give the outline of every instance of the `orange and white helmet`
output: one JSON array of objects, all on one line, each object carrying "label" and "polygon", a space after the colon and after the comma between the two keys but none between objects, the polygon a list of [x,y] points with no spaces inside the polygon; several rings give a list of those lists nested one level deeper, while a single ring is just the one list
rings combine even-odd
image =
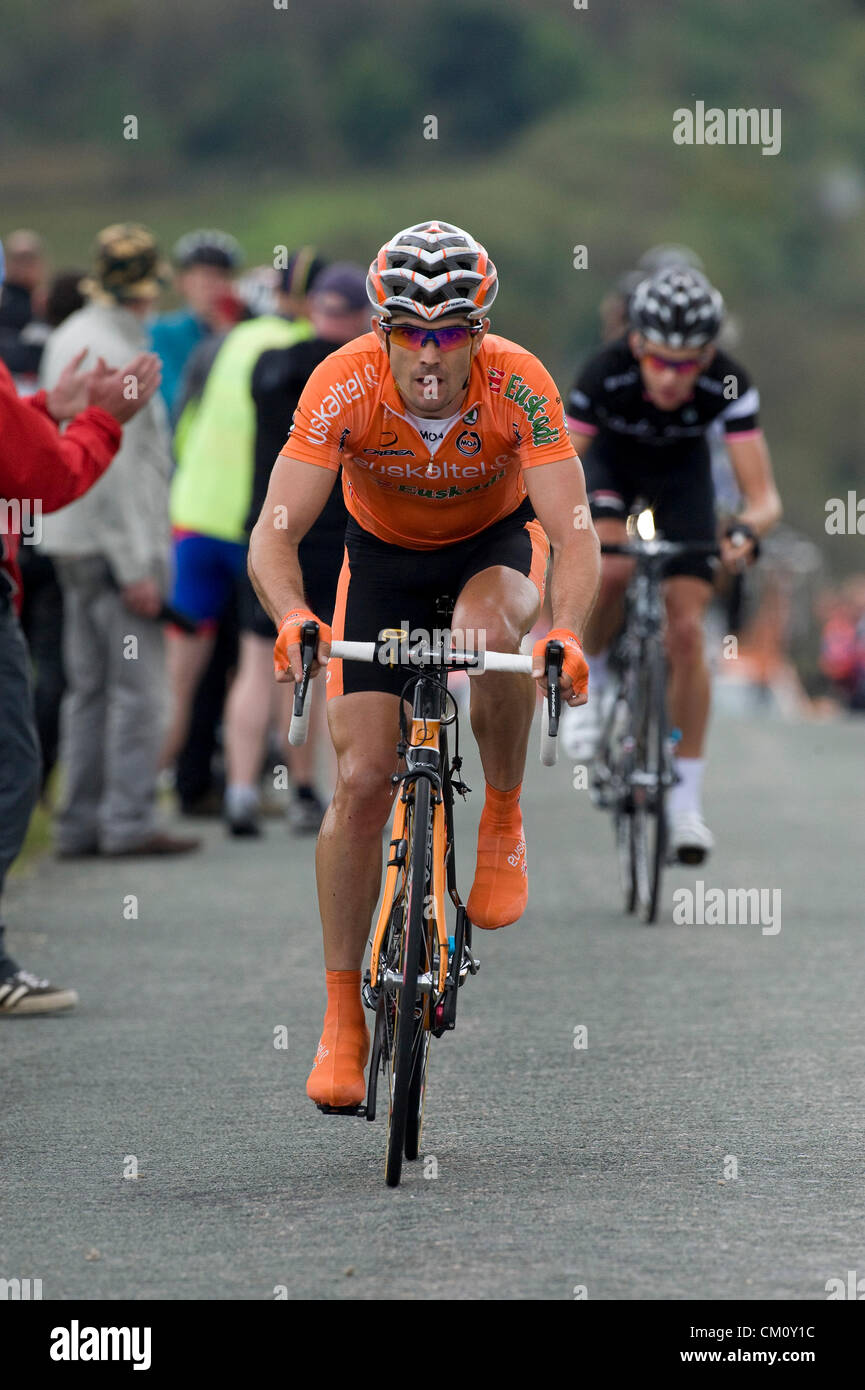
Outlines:
[{"label": "orange and white helmet", "polygon": [[435,220],[417,224],[400,232],[384,245],[371,265],[367,281],[367,293],[371,303],[385,317],[400,309],[430,321],[451,313],[463,313],[472,318],[482,318],[494,300],[498,289],[497,272],[484,247],[463,230],[449,223]]}]

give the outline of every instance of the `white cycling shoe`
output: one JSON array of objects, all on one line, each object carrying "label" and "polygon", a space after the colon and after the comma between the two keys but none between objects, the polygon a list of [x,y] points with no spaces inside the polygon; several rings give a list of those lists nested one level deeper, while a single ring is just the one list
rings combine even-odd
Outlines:
[{"label": "white cycling shoe", "polygon": [[560,717],[558,736],[562,750],[566,758],[578,763],[586,763],[592,760],[596,753],[601,734],[600,699],[596,696],[583,705],[575,707],[563,705]]},{"label": "white cycling shoe", "polygon": [[670,862],[692,865],[702,864],[714,847],[715,841],[700,813],[692,809],[668,813],[668,853]]}]

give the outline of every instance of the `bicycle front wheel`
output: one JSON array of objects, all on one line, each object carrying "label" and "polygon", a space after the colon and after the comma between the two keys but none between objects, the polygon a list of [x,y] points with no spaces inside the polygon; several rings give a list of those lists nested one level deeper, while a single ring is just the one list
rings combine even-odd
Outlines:
[{"label": "bicycle front wheel", "polygon": [[395,1187],[400,1181],[403,1157],[406,1147],[410,1112],[414,1106],[414,1132],[419,1135],[417,1122],[418,1104],[422,1104],[423,1086],[419,1097],[413,1082],[415,1068],[422,1066],[425,1074],[427,1049],[423,1047],[423,995],[419,1006],[418,979],[426,930],[424,911],[430,877],[432,834],[430,781],[420,776],[413,786],[413,803],[409,810],[409,844],[407,858],[407,887],[399,953],[399,974],[402,978],[397,991],[390,1065],[390,1097],[386,1165],[386,1184]]},{"label": "bicycle front wheel", "polygon": [[636,729],[635,767],[632,780],[634,809],[632,826],[637,910],[642,921],[647,924],[656,922],[661,888],[662,871],[666,852],[665,768],[667,728],[666,703],[666,662],[660,646],[651,645],[645,652],[642,668],[641,694]]}]

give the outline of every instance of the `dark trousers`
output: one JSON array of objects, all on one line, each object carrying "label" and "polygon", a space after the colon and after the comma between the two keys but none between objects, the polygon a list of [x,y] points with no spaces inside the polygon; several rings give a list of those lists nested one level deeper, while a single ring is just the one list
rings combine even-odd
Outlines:
[{"label": "dark trousers", "polygon": [[21,625],[28,644],[35,673],[34,702],[36,725],[42,756],[42,785],[43,789],[57,761],[59,744],[60,711],[65,685],[62,650],[63,606],[62,592],[52,560],[37,549],[22,547],[19,556],[23,585]]},{"label": "dark trousers", "polygon": [[[214,788],[213,762],[219,743],[219,730],[222,722],[229,674],[236,665],[238,656],[238,628],[236,606],[232,603],[220,619],[214,649],[208,666],[203,674],[194,699],[189,734],[177,761],[175,772],[175,783],[178,796],[184,808],[193,808],[197,800]],[[219,793],[223,790],[220,778]]]},{"label": "dark trousers", "polygon": [[[29,652],[18,619],[6,598],[0,594],[0,897],[7,871],[21,850],[41,784],[41,757],[34,716]],[[18,967],[5,952],[3,920],[0,916],[0,980],[14,972]]]}]

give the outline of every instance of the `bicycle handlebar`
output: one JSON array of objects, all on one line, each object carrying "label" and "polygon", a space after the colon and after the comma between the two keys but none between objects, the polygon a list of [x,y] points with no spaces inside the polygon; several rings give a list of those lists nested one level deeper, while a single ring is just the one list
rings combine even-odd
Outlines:
[{"label": "bicycle handlebar", "polygon": [[[471,677],[488,671],[532,675],[533,656],[519,653],[504,653],[482,650],[476,653],[453,652],[443,654],[433,650],[425,643],[419,643],[410,653],[415,660],[400,664],[431,665],[440,668],[464,670]],[[288,738],[291,746],[301,746],[306,740],[311,709],[306,698],[311,667],[317,646],[318,625],[308,621],[301,629],[301,656],[303,667],[303,679],[295,685],[293,709]],[[547,645],[547,661],[548,694],[544,704],[547,717],[542,723],[541,746],[541,759],[546,766],[555,763],[557,746],[556,738],[561,700],[559,685],[563,653],[562,644],[554,641]],[[376,660],[381,649],[379,643],[337,640],[331,644],[330,658],[370,663]]]},{"label": "bicycle handlebar", "polygon": [[622,555],[633,557],[648,557],[663,556],[664,558],[679,557],[687,554],[713,556],[717,557],[721,554],[719,544],[714,541],[673,542],[659,539],[621,544],[613,543],[601,543],[601,554]]}]

